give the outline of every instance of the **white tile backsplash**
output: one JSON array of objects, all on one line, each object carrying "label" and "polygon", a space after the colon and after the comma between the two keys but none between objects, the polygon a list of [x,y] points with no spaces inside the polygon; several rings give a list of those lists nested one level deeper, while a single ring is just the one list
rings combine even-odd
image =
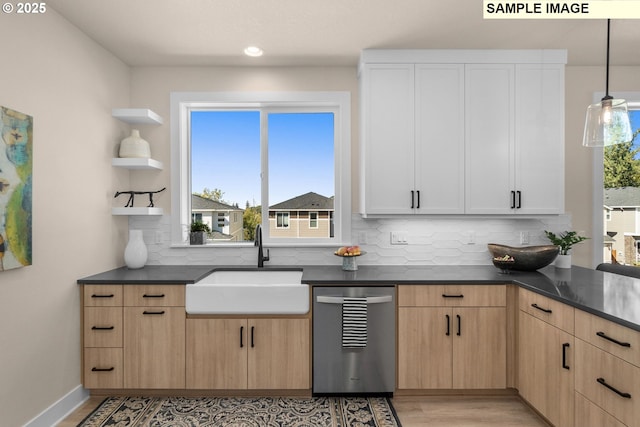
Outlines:
[{"label": "white tile backsplash", "polygon": [[[571,229],[571,215],[546,216],[538,218],[489,218],[467,217],[444,218],[440,217],[365,219],[355,213],[352,217],[352,244],[359,244],[366,253],[357,260],[362,265],[490,265],[491,260],[486,243],[499,243],[515,246],[520,246],[520,232],[525,231],[529,233],[529,245],[549,244],[543,230],[562,231]],[[146,217],[130,216],[129,229],[142,229],[149,255],[148,264],[154,265],[199,264],[238,265],[255,265],[257,255],[254,247],[196,247],[170,248],[170,215],[157,217]],[[342,260],[332,254],[336,248],[284,247],[271,247],[268,265],[340,265]],[[393,230],[406,233],[408,245],[391,245],[390,234]],[[364,237],[365,244],[357,240]],[[470,235],[474,236],[470,244]]]}]

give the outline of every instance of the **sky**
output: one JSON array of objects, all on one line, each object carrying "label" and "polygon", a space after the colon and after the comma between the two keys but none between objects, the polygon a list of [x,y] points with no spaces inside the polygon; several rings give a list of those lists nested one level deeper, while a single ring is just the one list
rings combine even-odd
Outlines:
[{"label": "sky", "polygon": [[[192,192],[202,192],[205,187],[211,190],[218,188],[223,191],[222,199],[229,204],[236,204],[243,209],[247,202],[251,205],[261,205],[260,178],[260,113],[256,111],[198,111],[191,114]],[[327,197],[334,196],[334,118],[332,113],[270,113],[268,118],[269,182],[269,206],[312,191]]]}]

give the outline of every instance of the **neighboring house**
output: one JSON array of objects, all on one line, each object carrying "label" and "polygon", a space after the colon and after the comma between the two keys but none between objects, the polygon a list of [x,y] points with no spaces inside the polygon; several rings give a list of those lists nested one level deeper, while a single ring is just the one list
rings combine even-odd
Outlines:
[{"label": "neighboring house", "polygon": [[326,238],[333,237],[333,227],[334,201],[333,197],[326,197],[313,192],[309,192],[269,207],[269,235],[273,238]]},{"label": "neighboring house", "polygon": [[211,236],[213,240],[222,241],[233,241],[235,242],[244,240],[243,223],[243,210],[239,208],[196,195],[192,195],[191,200],[191,205],[192,221],[198,220],[209,225],[212,231]]},{"label": "neighboring house", "polygon": [[604,221],[604,262],[611,262],[632,265],[640,263],[640,187],[623,187],[619,188],[604,189],[604,201],[603,205]]}]

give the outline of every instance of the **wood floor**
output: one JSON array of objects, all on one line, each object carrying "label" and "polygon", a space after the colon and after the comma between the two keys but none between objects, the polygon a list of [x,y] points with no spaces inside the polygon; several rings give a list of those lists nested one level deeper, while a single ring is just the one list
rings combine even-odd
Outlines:
[{"label": "wood floor", "polygon": [[[406,397],[394,397],[393,404],[403,427],[427,426],[432,427],[532,427],[549,427],[539,417],[516,396],[482,397],[442,396],[434,396]],[[103,401],[104,397],[91,397],[87,402],[63,421],[56,427],[75,427],[94,409]]]}]

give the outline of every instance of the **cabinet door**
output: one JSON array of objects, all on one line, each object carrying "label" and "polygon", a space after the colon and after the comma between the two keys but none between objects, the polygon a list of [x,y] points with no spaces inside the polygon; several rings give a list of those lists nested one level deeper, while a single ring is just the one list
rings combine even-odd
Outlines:
[{"label": "cabinet door", "polygon": [[185,384],[185,314],[184,307],[124,307],[124,388],[184,388]]},{"label": "cabinet door", "polygon": [[247,340],[247,319],[186,319],[186,388],[191,389],[247,389],[247,351],[249,344]]},{"label": "cabinet door", "polygon": [[464,212],[464,64],[431,65],[421,64],[415,66],[415,126],[416,130],[415,141],[415,189],[420,192],[420,203],[415,213],[430,214],[460,214]]},{"label": "cabinet door", "polygon": [[573,426],[574,406],[574,338],[569,334],[547,323],[521,311],[519,315],[519,394],[556,426]]},{"label": "cabinet door", "polygon": [[564,66],[558,65],[518,64],[516,68],[515,139],[515,150],[516,158],[515,169],[516,175],[515,188],[520,194],[518,214],[559,214],[564,212],[564,130],[563,122],[564,112]]},{"label": "cabinet door", "polygon": [[249,344],[248,359],[248,389],[310,389],[310,325],[308,319],[249,319],[248,328],[248,340]]},{"label": "cabinet door", "polygon": [[503,214],[512,212],[512,191],[514,191],[514,152],[513,148],[514,130],[514,66],[507,64],[472,64],[465,67],[465,157],[466,169],[465,204],[466,212],[472,214]]},{"label": "cabinet door", "polygon": [[453,388],[466,389],[477,389],[506,388],[506,309],[502,307],[475,307],[473,308],[459,308],[453,309],[452,323],[453,349]]},{"label": "cabinet door", "polygon": [[398,389],[446,389],[452,387],[452,341],[451,337],[453,333],[452,309],[443,307],[400,307],[398,311]]},{"label": "cabinet door", "polygon": [[363,214],[402,214],[413,213],[411,196],[414,186],[414,66],[410,64],[366,65],[362,71],[361,84],[362,103],[361,143],[363,186],[361,209]]}]

